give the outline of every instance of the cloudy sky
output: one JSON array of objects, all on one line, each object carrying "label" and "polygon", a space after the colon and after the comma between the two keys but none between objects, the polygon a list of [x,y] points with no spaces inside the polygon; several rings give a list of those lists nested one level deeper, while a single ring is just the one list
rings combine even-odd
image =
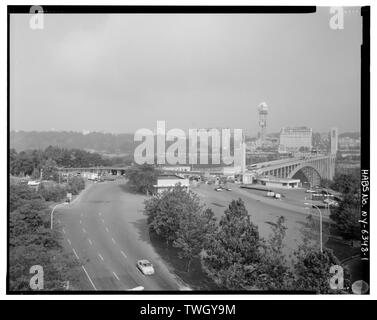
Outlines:
[{"label": "cloudy sky", "polygon": [[362,34],[360,11],[345,12],[344,30],[332,30],[329,26],[330,13],[328,8],[321,8],[314,14],[290,15],[257,15],[249,14],[227,15],[190,14],[140,15],[45,15],[43,31],[29,29],[29,15],[11,15],[10,29],[11,130],[56,130],[122,132],[134,133],[139,128],[156,128],[156,120],[166,120],[168,128],[196,128],[219,127],[242,128],[247,134],[255,134],[258,130],[257,105],[264,100],[269,105],[268,132],[276,132],[287,125],[305,125],[322,132],[328,131],[331,126],[337,126],[340,132],[360,130],[360,47]]}]

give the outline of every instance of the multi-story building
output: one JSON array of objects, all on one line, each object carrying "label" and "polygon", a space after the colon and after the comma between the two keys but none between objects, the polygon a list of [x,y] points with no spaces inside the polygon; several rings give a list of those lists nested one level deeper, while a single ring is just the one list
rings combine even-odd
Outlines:
[{"label": "multi-story building", "polygon": [[338,149],[338,132],[337,128],[331,128],[330,135],[330,150],[331,154],[336,154]]},{"label": "multi-story building", "polygon": [[312,129],[307,127],[285,127],[281,129],[280,136],[280,140],[279,151],[297,151],[301,148],[305,148],[309,151],[312,147]]},{"label": "multi-story building", "polygon": [[264,102],[263,102],[258,106],[259,122],[260,131],[259,136],[260,141],[262,144],[265,140],[267,132],[267,124],[268,108],[267,104]]}]

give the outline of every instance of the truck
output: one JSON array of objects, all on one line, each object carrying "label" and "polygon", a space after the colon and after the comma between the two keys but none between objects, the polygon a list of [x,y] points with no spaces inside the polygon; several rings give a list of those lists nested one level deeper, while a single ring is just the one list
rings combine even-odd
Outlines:
[{"label": "truck", "polygon": [[281,194],[280,193],[276,193],[272,191],[267,191],[266,196],[269,197],[277,199],[280,199],[281,198]]},{"label": "truck", "polygon": [[275,197],[275,192],[271,191],[267,191],[266,196],[269,197]]}]

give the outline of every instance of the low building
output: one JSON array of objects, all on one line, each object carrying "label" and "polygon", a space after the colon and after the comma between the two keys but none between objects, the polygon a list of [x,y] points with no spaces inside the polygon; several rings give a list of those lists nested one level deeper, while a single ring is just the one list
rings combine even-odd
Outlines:
[{"label": "low building", "polygon": [[191,171],[191,167],[189,166],[163,166],[160,168],[164,171],[168,171],[181,172],[189,172]]},{"label": "low building", "polygon": [[282,178],[268,177],[265,177],[261,178],[255,178],[256,182],[267,187],[278,188],[298,188],[300,185],[300,180],[298,179],[288,179]]},{"label": "low building", "polygon": [[223,167],[222,171],[222,175],[226,176],[230,176],[234,177],[236,174],[240,174],[242,173],[242,169],[241,166],[229,166],[227,167]]},{"label": "low building", "polygon": [[180,185],[188,190],[190,186],[189,179],[182,177],[178,175],[170,174],[166,174],[168,175],[162,175],[158,176],[156,185],[154,185],[155,188],[157,193],[160,193],[167,190],[173,189],[176,185]]},{"label": "low building", "polygon": [[82,177],[89,180],[95,180],[99,178],[99,174],[98,173],[90,172],[81,172],[80,175]]}]

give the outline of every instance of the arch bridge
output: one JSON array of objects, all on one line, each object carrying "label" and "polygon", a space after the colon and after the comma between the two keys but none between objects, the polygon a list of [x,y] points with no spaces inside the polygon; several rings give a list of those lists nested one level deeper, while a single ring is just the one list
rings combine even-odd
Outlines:
[{"label": "arch bridge", "polygon": [[257,176],[273,176],[279,178],[295,178],[299,179],[303,182],[308,182],[312,185],[319,185],[322,179],[327,179],[332,180],[335,173],[335,155],[322,155],[292,158],[254,164],[255,165],[248,166],[248,171],[254,172]]}]

